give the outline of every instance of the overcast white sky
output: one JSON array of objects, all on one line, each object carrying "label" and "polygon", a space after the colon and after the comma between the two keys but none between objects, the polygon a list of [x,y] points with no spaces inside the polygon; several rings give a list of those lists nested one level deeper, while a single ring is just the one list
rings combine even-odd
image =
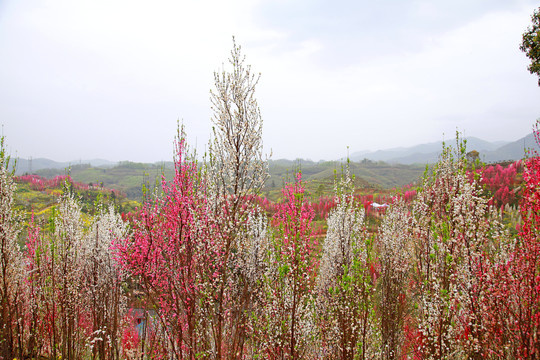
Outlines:
[{"label": "overcast white sky", "polygon": [[171,159],[177,119],[184,119],[189,141],[203,151],[211,132],[209,91],[213,86],[213,72],[227,62],[234,34],[254,71],[263,73],[256,93],[264,120],[264,147],[273,149],[273,158],[337,159],[349,152],[407,146],[453,138],[456,129],[487,140],[516,140],[531,132],[532,125],[540,115],[540,89],[537,78],[526,71],[529,61],[518,47],[538,1],[516,0],[373,1],[355,0],[235,0],[146,1],[0,0],[0,119],[11,153],[20,157],[45,157],[60,161],[99,158],[150,162]]}]

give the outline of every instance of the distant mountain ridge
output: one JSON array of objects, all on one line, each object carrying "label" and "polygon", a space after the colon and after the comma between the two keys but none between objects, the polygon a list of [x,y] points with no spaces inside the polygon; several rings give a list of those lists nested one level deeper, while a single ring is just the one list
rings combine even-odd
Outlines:
[{"label": "distant mountain ridge", "polygon": [[[372,161],[381,161],[391,164],[401,164],[405,165],[435,163],[442,150],[442,141],[406,147],[402,147],[373,151],[358,151],[350,154],[350,160],[358,162],[366,159]],[[526,136],[513,142],[505,141],[497,141],[491,142],[475,137],[467,137],[467,151],[475,150],[479,152],[481,160],[488,163],[509,160],[517,160],[525,157],[525,149],[533,149],[540,153],[540,148],[536,143],[532,132]],[[87,166],[107,168],[116,166],[120,163],[102,159],[78,160],[67,162],[58,162],[50,159],[42,158],[27,159],[17,158],[16,176],[45,169],[66,169],[77,166]],[[304,164],[310,166],[319,162],[301,159],[291,160],[279,159],[272,162],[276,165],[286,166],[293,164],[300,165]],[[455,140],[445,141],[447,146],[455,146]],[[167,167],[172,167],[172,164],[167,164]]]},{"label": "distant mountain ridge", "polygon": [[[373,161],[382,161],[390,163],[403,164],[423,164],[436,162],[442,150],[442,141],[440,141],[408,147],[402,147],[384,150],[380,150],[372,152],[368,151],[353,152],[350,156],[351,161],[359,161],[366,159]],[[525,157],[525,149],[533,149],[540,153],[540,147],[535,143],[534,136],[531,132],[531,134],[512,142],[499,141],[491,142],[474,137],[467,137],[467,151],[475,150],[479,152],[480,159],[485,162],[495,162],[509,160],[518,160]],[[444,142],[448,146],[455,147],[455,140]]]},{"label": "distant mountain ridge", "polygon": [[96,167],[111,167],[116,165],[118,163],[102,159],[81,160],[66,162],[59,162],[52,160],[44,158],[35,158],[30,159],[18,158],[16,166],[16,175],[21,175],[27,173],[33,173],[39,170],[46,169],[68,169],[69,167],[83,165],[88,165]]}]

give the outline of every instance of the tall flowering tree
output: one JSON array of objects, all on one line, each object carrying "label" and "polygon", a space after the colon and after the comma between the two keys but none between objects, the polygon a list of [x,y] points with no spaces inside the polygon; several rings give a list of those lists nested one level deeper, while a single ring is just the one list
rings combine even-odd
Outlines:
[{"label": "tall flowering tree", "polygon": [[210,144],[207,170],[208,182],[208,210],[213,224],[211,236],[219,245],[220,251],[215,260],[217,266],[212,284],[205,290],[208,294],[207,313],[211,326],[213,356],[220,359],[224,357],[238,356],[244,353],[249,309],[252,307],[255,290],[254,273],[257,269],[245,265],[259,265],[261,258],[248,262],[244,261],[249,255],[244,252],[258,247],[259,237],[253,237],[250,227],[258,222],[249,222],[249,216],[258,217],[255,204],[251,200],[253,194],[259,193],[268,175],[267,164],[262,155],[262,118],[255,96],[255,90],[259,77],[253,74],[250,66],[246,65],[240,47],[233,42],[233,48],[229,61],[232,71],[215,72],[215,90],[211,91],[214,131],[213,140]]},{"label": "tall flowering tree", "polygon": [[310,204],[305,197],[305,190],[299,173],[294,184],[289,184],[282,190],[284,201],[278,208],[272,220],[273,234],[268,254],[268,266],[265,272],[264,283],[265,300],[260,331],[261,337],[260,344],[263,358],[276,359],[297,359],[308,358],[313,332],[313,319],[314,289],[318,265],[316,254],[317,243],[312,227],[314,212]]},{"label": "tall flowering tree", "polygon": [[56,241],[52,234],[55,230],[56,218],[58,214],[54,206],[47,228],[43,230],[35,221],[33,215],[29,225],[26,240],[26,250],[25,254],[29,288],[28,299],[28,321],[31,325],[29,331],[28,354],[32,356],[42,355],[55,356],[60,355],[58,345],[59,343],[56,324],[58,315],[58,309],[56,305],[57,289],[57,275],[54,271],[54,252]]},{"label": "tall flowering tree", "polygon": [[354,185],[348,171],[335,186],[335,208],[331,210],[328,219],[328,231],[323,245],[320,272],[317,282],[320,319],[321,351],[326,359],[365,359],[377,355],[377,329],[374,309],[375,281],[372,270],[373,266],[372,241],[368,236],[364,223],[364,209],[354,194]]},{"label": "tall flowering tree", "polygon": [[6,153],[4,143],[4,137],[1,137],[0,142],[0,357],[10,359],[17,356],[21,356],[23,350],[19,340],[24,329],[20,320],[23,314],[23,277],[24,271],[21,255],[17,241],[18,235],[21,230],[21,216],[15,211],[13,202],[16,185],[13,179],[13,172],[9,170],[10,158]]},{"label": "tall flowering tree", "polygon": [[179,359],[208,355],[211,349],[207,339],[206,319],[202,316],[203,307],[202,303],[207,301],[204,284],[213,281],[219,263],[212,262],[218,258],[221,250],[218,243],[210,238],[208,232],[210,227],[206,214],[206,199],[204,195],[204,182],[201,180],[196,160],[188,155],[183,127],[176,141],[175,174],[172,182],[162,181],[163,196],[148,201],[134,219],[132,236],[120,240],[116,246],[119,253],[119,260],[123,267],[142,287],[147,308],[155,310],[163,338],[158,340],[162,349]]},{"label": "tall flowering tree", "polygon": [[50,251],[52,283],[52,304],[54,315],[52,320],[54,349],[52,350],[64,358],[74,358],[82,356],[86,338],[84,330],[79,321],[87,309],[83,303],[84,299],[81,280],[83,273],[81,266],[84,230],[81,208],[74,195],[64,191],[58,206],[58,212],[54,220],[54,230],[50,239]]},{"label": "tall flowering tree", "polygon": [[[509,297],[511,304],[509,308],[511,317],[515,324],[508,324],[509,337],[514,339],[515,356],[520,359],[533,358],[540,358],[540,158],[537,153],[536,156],[526,160],[526,168],[523,175],[524,185],[520,211],[523,222],[519,235],[520,239],[517,243],[511,259],[511,284]],[[539,127],[540,121],[536,123],[535,135],[536,141],[540,146],[540,131]]]}]

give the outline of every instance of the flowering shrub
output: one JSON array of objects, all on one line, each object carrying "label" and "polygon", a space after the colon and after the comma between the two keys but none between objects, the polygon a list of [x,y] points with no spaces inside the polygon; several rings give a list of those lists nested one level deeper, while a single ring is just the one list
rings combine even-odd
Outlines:
[{"label": "flowering shrub", "polygon": [[[61,187],[67,181],[73,183],[70,176],[64,175],[57,176],[52,179],[48,179],[41,177],[37,175],[23,175],[16,178],[18,182],[31,184],[30,185],[33,190],[43,191],[47,188],[52,187]],[[76,183],[76,185],[80,186],[83,188],[87,188],[87,186],[83,184]]]},{"label": "flowering shrub", "polygon": [[14,178],[16,183],[25,183],[29,184],[32,190],[43,191],[48,191],[48,189],[61,189],[65,184],[69,184],[71,189],[86,191],[91,190],[98,190],[104,193],[111,194],[113,193],[125,196],[125,194],[116,190],[110,189],[102,186],[90,185],[74,181],[69,175],[60,175],[53,178],[49,179],[36,175],[22,175]]},{"label": "flowering shrub", "polygon": [[300,172],[295,183],[289,184],[282,190],[284,202],[278,205],[278,209],[272,219],[273,236],[271,240],[264,280],[265,308],[263,312],[261,322],[264,327],[261,342],[265,358],[275,359],[284,358],[303,358],[307,355],[313,330],[312,311],[314,296],[313,291],[317,273],[318,263],[315,253],[317,242],[311,226],[314,215],[311,205],[305,198],[305,189],[302,184]]},{"label": "flowering shrub", "polygon": [[522,161],[517,161],[504,168],[499,164],[483,167],[477,170],[480,175],[480,183],[489,191],[490,191],[493,197],[491,201],[496,207],[500,208],[506,205],[517,205],[518,198],[516,193],[518,184],[517,175],[522,167]]},{"label": "flowering shrub", "polygon": [[440,160],[431,176],[425,180],[422,190],[412,204],[409,229],[413,247],[414,291],[418,310],[416,316],[419,331],[414,350],[420,358],[444,358],[457,354],[469,358],[476,358],[485,355],[487,344],[484,336],[486,329],[483,310],[480,305],[487,295],[483,276],[477,276],[485,256],[503,235],[501,226],[489,209],[487,199],[483,198],[481,188],[474,180],[470,181],[466,173],[465,151],[462,146],[454,156],[448,147],[444,149]]}]

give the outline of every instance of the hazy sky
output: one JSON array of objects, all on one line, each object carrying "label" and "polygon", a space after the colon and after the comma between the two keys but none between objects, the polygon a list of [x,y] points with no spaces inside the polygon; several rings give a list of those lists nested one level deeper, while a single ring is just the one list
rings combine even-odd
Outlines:
[{"label": "hazy sky", "polygon": [[492,140],[516,140],[531,132],[532,125],[540,115],[540,89],[537,78],[526,70],[529,61],[518,47],[538,1],[516,0],[390,0],[386,1],[252,0],[129,1],[103,0],[0,0],[0,119],[11,153],[20,157],[45,157],[60,161],[98,158],[149,162],[171,159],[177,118],[184,121],[190,142],[203,151],[211,132],[209,91],[213,86],[213,73],[227,62],[234,34],[254,71],[263,73],[256,93],[264,120],[264,147],[273,150],[273,158],[337,159],[355,151],[384,149],[453,138],[457,127],[467,135]]}]

